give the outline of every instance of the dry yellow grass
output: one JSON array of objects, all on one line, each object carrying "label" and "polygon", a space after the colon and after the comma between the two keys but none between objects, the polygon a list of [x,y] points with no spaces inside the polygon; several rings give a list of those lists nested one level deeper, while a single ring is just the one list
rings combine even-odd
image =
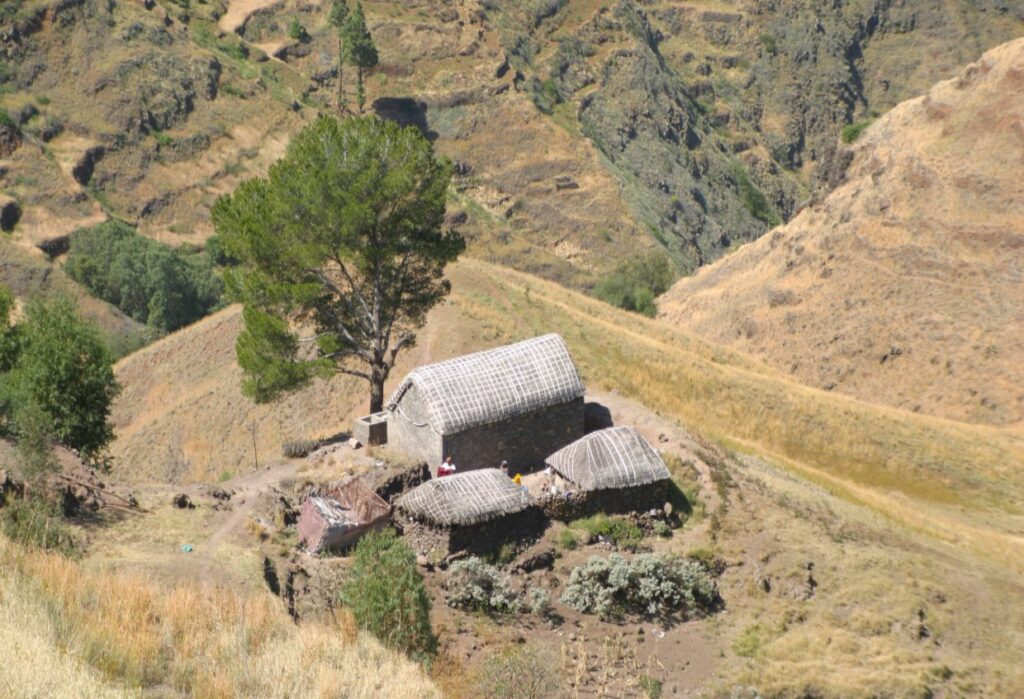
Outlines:
[{"label": "dry yellow grass", "polygon": [[954,78],[938,84],[923,96],[900,104],[872,125],[854,145],[855,157],[844,184],[784,226],[680,282],[660,300],[666,320],[716,343],[751,353],[808,385],[828,388],[865,400],[960,420],[995,425],[1019,425],[1024,419],[1024,315],[1024,274],[1021,251],[1024,240],[1024,189],[1020,172],[1024,151],[1024,38],[994,48]]},{"label": "dry yellow grass", "polygon": [[351,622],[334,626],[294,625],[279,600],[267,593],[243,595],[221,588],[181,585],[166,589],[144,579],[121,574],[91,572],[66,559],[42,552],[27,552],[0,537],[0,606],[4,643],[0,645],[0,687],[9,689],[3,696],[32,696],[40,693],[64,696],[116,696],[142,688],[163,688],[198,697],[290,697],[329,696],[414,698],[440,696],[418,665],[386,649],[369,636],[353,634]]}]

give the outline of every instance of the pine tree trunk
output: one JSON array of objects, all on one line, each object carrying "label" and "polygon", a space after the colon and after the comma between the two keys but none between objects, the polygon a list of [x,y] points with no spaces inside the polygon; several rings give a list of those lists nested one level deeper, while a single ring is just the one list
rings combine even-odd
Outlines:
[{"label": "pine tree trunk", "polygon": [[362,115],[364,110],[365,98],[363,75],[363,70],[361,66],[357,66],[357,83],[358,81],[357,90],[358,88],[357,96],[360,116]]},{"label": "pine tree trunk", "polygon": [[384,407],[384,380],[383,373],[375,370],[371,370],[370,391],[370,413],[374,413],[381,412]]}]

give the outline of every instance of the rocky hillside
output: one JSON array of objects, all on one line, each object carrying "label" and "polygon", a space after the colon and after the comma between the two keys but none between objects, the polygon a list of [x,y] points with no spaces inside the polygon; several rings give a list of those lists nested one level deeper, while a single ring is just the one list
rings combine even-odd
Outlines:
[{"label": "rocky hillside", "polygon": [[[469,237],[475,254],[578,287],[589,287],[621,259],[645,248],[664,246],[686,273],[789,218],[809,196],[838,182],[846,160],[837,144],[841,126],[880,113],[1024,29],[1021,15],[999,0],[914,2],[846,0],[825,5],[788,0],[771,3],[610,0],[396,0],[364,3],[382,59],[367,81],[371,107],[380,114],[419,126],[459,165],[449,220]],[[0,108],[7,114],[0,140],[4,223],[19,244],[60,252],[63,237],[75,227],[114,215],[137,224],[144,233],[168,242],[201,244],[211,232],[207,211],[215,198],[280,155],[290,135],[319,112],[332,110],[337,89],[336,42],[323,2],[300,0],[11,0],[0,7]]]},{"label": "rocky hillside", "polygon": [[1024,419],[1024,196],[1024,38],[999,47],[922,97],[902,103],[868,129],[857,145],[847,181],[822,202],[801,213],[792,222],[678,284],[664,297],[664,317],[709,339],[754,354],[808,384],[907,409],[974,422],[1005,425]]}]

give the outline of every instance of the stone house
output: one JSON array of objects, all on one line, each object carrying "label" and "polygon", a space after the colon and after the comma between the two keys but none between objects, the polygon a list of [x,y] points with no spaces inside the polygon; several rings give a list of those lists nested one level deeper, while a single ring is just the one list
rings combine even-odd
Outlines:
[{"label": "stone house", "polygon": [[445,457],[451,455],[460,471],[496,467],[505,459],[513,471],[526,472],[541,466],[546,456],[584,435],[584,385],[563,340],[559,335],[551,334],[415,369],[402,382],[387,401],[389,446],[430,464],[433,472]]},{"label": "stone house", "polygon": [[509,543],[523,548],[542,534],[545,524],[544,516],[529,493],[497,469],[481,469],[430,480],[404,495],[395,502],[394,520],[417,554],[435,560],[457,552],[485,554]]},{"label": "stone house", "polygon": [[312,553],[345,550],[355,544],[362,535],[369,531],[381,528],[387,524],[391,507],[357,477],[344,484],[336,487],[321,495],[312,495],[306,499],[298,517],[297,528],[299,543]]},{"label": "stone house", "polygon": [[548,517],[565,521],[599,512],[614,513],[637,512],[662,508],[667,501],[671,475],[657,451],[631,426],[617,426],[593,432],[549,456],[546,461],[552,472],[551,480],[556,492],[543,495],[538,503]]}]

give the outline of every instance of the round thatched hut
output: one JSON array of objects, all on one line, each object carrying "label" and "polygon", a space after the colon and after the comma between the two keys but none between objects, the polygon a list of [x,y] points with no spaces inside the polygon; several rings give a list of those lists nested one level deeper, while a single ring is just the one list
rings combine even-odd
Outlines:
[{"label": "round thatched hut", "polygon": [[556,494],[543,496],[540,504],[546,514],[552,518],[566,520],[596,512],[618,513],[647,510],[662,507],[667,500],[670,474],[662,459],[650,444],[633,427],[617,426],[593,432],[549,456],[546,462],[553,472]]},{"label": "round thatched hut", "polygon": [[419,554],[436,559],[461,551],[477,554],[487,553],[506,543],[522,544],[532,541],[543,531],[544,517],[527,491],[514,483],[503,473],[495,469],[482,469],[430,480],[395,501],[395,520],[412,546]]}]

